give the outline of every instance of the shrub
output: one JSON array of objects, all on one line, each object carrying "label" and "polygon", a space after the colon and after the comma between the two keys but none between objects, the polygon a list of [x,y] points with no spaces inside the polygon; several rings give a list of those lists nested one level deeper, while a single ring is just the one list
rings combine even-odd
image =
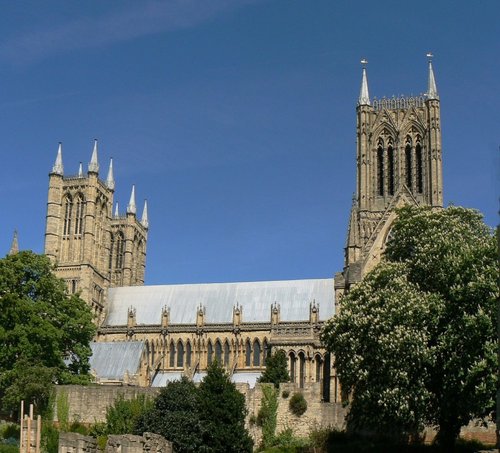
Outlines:
[{"label": "shrub", "polygon": [[282,393],[282,397],[285,399],[289,397],[290,393],[288,390],[284,390]]},{"label": "shrub", "polygon": [[292,413],[299,417],[305,413],[307,409],[307,403],[302,393],[294,393],[294,394],[290,400],[289,405],[290,409]]},{"label": "shrub", "polygon": [[266,385],[262,387],[263,395],[260,409],[257,418],[257,424],[262,427],[262,447],[265,448],[274,445],[275,433],[277,423],[278,393],[274,387],[270,385]]}]

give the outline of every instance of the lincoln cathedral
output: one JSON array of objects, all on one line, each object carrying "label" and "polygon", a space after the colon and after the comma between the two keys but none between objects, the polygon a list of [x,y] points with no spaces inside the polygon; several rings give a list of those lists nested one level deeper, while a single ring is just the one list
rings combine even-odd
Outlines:
[{"label": "lincoln cathedral", "polygon": [[144,279],[149,223],[146,203],[137,213],[134,186],[124,213],[114,203],[115,183],[111,161],[105,179],[101,178],[96,141],[86,172],[81,165],[77,175],[67,175],[64,170],[61,144],[49,178],[45,241],[45,253],[55,262],[57,275],[66,281],[70,293],[79,293],[95,311],[98,330],[92,349],[91,368],[97,382],[103,384],[133,384],[143,386],[161,386],[184,375],[197,382],[203,378],[208,364],[215,360],[223,364],[234,382],[247,382],[252,386],[263,371],[265,359],[270,350],[285,350],[291,378],[298,386],[320,381],[323,401],[338,401],[339,389],[331,358],[321,343],[319,335],[324,322],[333,316],[344,293],[363,278],[380,260],[395,217],[394,209],[404,204],[442,205],[442,189],[440,103],[431,61],[429,59],[427,93],[414,97],[370,98],[365,61],[363,65],[360,95],[357,103],[356,190],[353,198],[346,239],[344,268],[332,278],[276,281],[145,286]]}]

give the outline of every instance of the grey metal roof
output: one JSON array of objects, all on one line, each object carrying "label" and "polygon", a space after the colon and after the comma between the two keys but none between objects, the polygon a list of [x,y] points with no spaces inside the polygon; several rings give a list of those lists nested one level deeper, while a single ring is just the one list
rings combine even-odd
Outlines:
[{"label": "grey metal roof", "polygon": [[176,381],[181,379],[183,373],[181,372],[160,372],[155,375],[155,376],[152,383],[152,387],[165,387],[169,382]]},{"label": "grey metal roof", "polygon": [[139,368],[141,356],[145,347],[144,342],[140,341],[128,341],[126,342],[94,342],[90,343],[92,351],[92,355],[89,362],[91,370],[93,370],[99,378],[112,379],[122,379],[127,371],[131,375],[137,373]]},{"label": "grey metal roof", "polygon": [[136,323],[144,325],[160,324],[163,306],[170,307],[170,324],[195,324],[197,309],[201,303],[205,308],[205,323],[232,323],[233,306],[238,303],[242,308],[242,322],[270,322],[272,303],[277,302],[280,306],[281,321],[305,321],[309,319],[309,306],[314,299],[319,306],[319,320],[328,320],[334,314],[334,278],[321,279],[227,283],[119,287],[108,289],[108,310],[105,325],[126,325],[128,308],[132,306],[136,309]]},{"label": "grey metal roof", "polygon": [[231,381],[235,383],[245,383],[249,384],[250,388],[256,387],[255,386],[255,385],[258,379],[261,375],[261,373],[259,372],[235,372],[232,376]]}]

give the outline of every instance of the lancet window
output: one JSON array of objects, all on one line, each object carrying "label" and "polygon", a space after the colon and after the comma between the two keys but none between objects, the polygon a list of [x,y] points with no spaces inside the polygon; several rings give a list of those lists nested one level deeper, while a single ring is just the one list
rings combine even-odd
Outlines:
[{"label": "lancet window", "polygon": [[174,368],[175,366],[175,346],[173,341],[170,342],[169,353],[169,364],[170,368]]},{"label": "lancet window", "polygon": [[226,340],[224,344],[224,365],[227,366],[229,365],[230,355],[230,349],[229,342]]},{"label": "lancet window", "polygon": [[300,388],[304,388],[305,378],[305,354],[301,351],[298,356],[299,360],[299,384]]},{"label": "lancet window", "polygon": [[388,191],[389,195],[394,195],[395,187],[395,171],[394,150],[392,146],[393,145],[389,145],[387,150],[388,168]]},{"label": "lancet window", "polygon": [[208,342],[207,355],[207,363],[208,365],[212,364],[213,360],[213,347],[211,341]]},{"label": "lancet window", "polygon": [[412,182],[413,178],[412,169],[412,145],[411,138],[407,137],[406,141],[405,152],[405,160],[406,180],[406,184],[410,191],[412,190]]},{"label": "lancet window", "polygon": [[220,341],[218,339],[215,344],[215,356],[217,361],[219,365],[222,363],[222,346]]},{"label": "lancet window", "polygon": [[191,344],[188,340],[186,347],[186,366],[189,367],[191,366],[191,362],[192,350]]},{"label": "lancet window", "polygon": [[63,235],[65,236],[69,236],[71,229],[71,221],[73,205],[72,199],[70,195],[67,195],[65,199],[64,218]]},{"label": "lancet window", "polygon": [[290,381],[292,382],[296,382],[296,357],[294,353],[295,352],[290,352],[289,355],[289,359],[290,377]]},{"label": "lancet window", "polygon": [[253,366],[260,366],[261,362],[261,349],[259,341],[256,339],[255,338],[253,345]]},{"label": "lancet window", "polygon": [[122,269],[123,265],[125,242],[124,237],[122,232],[118,232],[116,235],[116,256],[115,265],[116,269]]},{"label": "lancet window", "polygon": [[177,367],[183,367],[184,365],[184,346],[181,340],[179,340],[177,344]]},{"label": "lancet window", "polygon": [[75,228],[74,232],[77,236],[82,234],[83,227],[84,213],[84,200],[82,195],[78,194],[75,201],[76,208],[75,213]]},{"label": "lancet window", "polygon": [[250,367],[251,365],[251,348],[250,341],[247,339],[245,346],[245,366]]},{"label": "lancet window", "polygon": [[377,149],[377,193],[380,197],[384,195],[384,155],[383,148],[381,144],[380,143]]},{"label": "lancet window", "polygon": [[417,192],[419,193],[423,193],[423,166],[422,149],[421,145],[418,141],[415,148],[416,158],[416,176]]}]

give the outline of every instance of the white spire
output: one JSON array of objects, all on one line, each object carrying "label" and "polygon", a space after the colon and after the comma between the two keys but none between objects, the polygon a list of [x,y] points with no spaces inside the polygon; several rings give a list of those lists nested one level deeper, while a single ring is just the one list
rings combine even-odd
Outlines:
[{"label": "white spire", "polygon": [[135,185],[133,185],[132,188],[131,194],[128,206],[127,207],[127,214],[129,213],[136,214],[135,192]]},{"label": "white spire", "polygon": [[59,142],[57,155],[54,166],[53,165],[52,173],[63,175],[63,171],[62,150],[62,144],[63,143]]},{"label": "white spire", "polygon": [[439,99],[439,94],[438,96],[437,88],[433,71],[432,62],[433,53],[427,53],[427,55],[429,63],[429,73],[428,84],[427,99],[433,100],[435,99]]},{"label": "white spire", "polygon": [[99,169],[98,159],[97,154],[97,139],[95,139],[94,142],[94,146],[92,154],[91,160],[88,167],[88,171],[98,173]]},{"label": "white spire", "polygon": [[115,183],[113,173],[113,159],[111,158],[107,177],[106,182],[107,187],[112,190],[114,190],[115,186]]},{"label": "white spire", "polygon": [[367,78],[366,69],[366,64],[368,63],[366,59],[361,60],[361,62],[363,66],[362,77],[362,81],[359,99],[358,101],[358,105],[360,106],[365,105],[370,105],[370,100],[369,95]]},{"label": "white spire", "polygon": [[83,172],[83,166],[81,161],[79,164],[78,176],[79,178],[83,178],[84,177]]},{"label": "white spire", "polygon": [[148,217],[147,204],[147,200],[145,200],[144,205],[141,221],[141,224],[147,229],[149,226]]},{"label": "white spire", "polygon": [[119,207],[118,202],[116,202],[114,215],[115,217],[119,217]]}]

